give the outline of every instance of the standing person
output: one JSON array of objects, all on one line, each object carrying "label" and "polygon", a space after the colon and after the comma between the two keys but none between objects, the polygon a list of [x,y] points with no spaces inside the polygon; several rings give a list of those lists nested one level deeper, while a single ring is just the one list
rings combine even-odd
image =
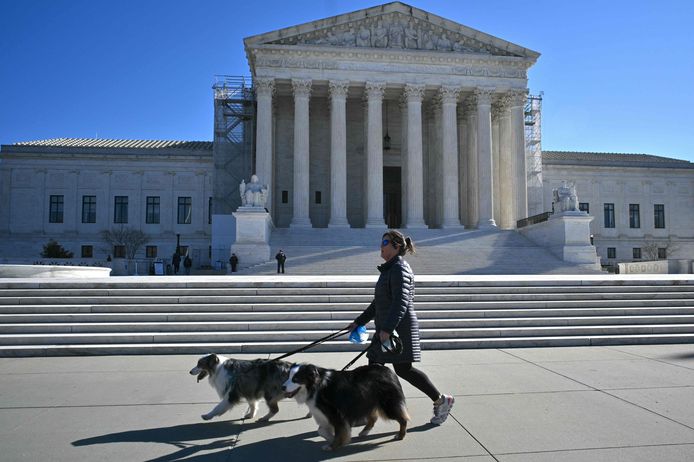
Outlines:
[{"label": "standing person", "polygon": [[278,253],[277,253],[275,257],[277,261],[277,273],[279,274],[281,269],[281,273],[285,274],[285,269],[284,267],[286,259],[286,255],[284,253],[282,249],[280,249]]},{"label": "standing person", "polygon": [[173,255],[172,259],[172,263],[174,271],[174,275],[177,275],[179,271],[180,267],[181,257],[178,251],[176,251]]},{"label": "standing person", "polygon": [[189,255],[186,255],[186,256],[183,263],[186,275],[190,275],[192,264],[192,260]]},{"label": "standing person", "polygon": [[[434,406],[433,410],[434,416],[430,419],[431,424],[440,425],[446,420],[455,401],[453,396],[441,394],[425,373],[413,367],[412,363],[421,361],[418,320],[414,308],[414,275],[409,265],[402,257],[407,253],[414,254],[415,248],[412,239],[395,230],[390,230],[382,236],[380,255],[386,262],[379,266],[380,275],[375,288],[374,301],[347,327],[351,331],[366,324],[373,319],[375,323],[375,333],[367,353],[369,364],[379,364],[392,363],[396,374],[430,397]],[[381,345],[389,340],[395,331],[402,342],[402,351],[398,353],[383,351]]]},{"label": "standing person", "polygon": [[239,260],[235,253],[232,253],[230,258],[229,260],[231,267],[231,271],[232,273],[237,271],[237,268]]}]

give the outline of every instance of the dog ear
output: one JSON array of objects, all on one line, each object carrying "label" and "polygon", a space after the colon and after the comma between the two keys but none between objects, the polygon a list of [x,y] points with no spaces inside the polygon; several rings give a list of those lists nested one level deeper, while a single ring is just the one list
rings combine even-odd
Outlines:
[{"label": "dog ear", "polygon": [[212,367],[216,366],[219,362],[219,357],[215,354],[211,354],[210,357],[210,366]]},{"label": "dog ear", "polygon": [[312,383],[316,383],[320,380],[320,375],[317,367],[313,365],[306,365],[308,366],[304,366],[307,368],[306,373],[308,381],[308,382]]}]

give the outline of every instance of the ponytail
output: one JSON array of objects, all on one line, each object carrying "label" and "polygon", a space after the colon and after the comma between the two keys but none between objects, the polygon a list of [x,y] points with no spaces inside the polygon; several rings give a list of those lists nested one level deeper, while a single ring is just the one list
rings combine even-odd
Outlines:
[{"label": "ponytail", "polygon": [[387,236],[391,240],[393,244],[397,244],[399,252],[398,253],[399,256],[404,256],[406,253],[415,254],[415,246],[413,241],[410,236],[405,237],[403,234],[396,230],[390,230],[383,235],[385,237]]}]

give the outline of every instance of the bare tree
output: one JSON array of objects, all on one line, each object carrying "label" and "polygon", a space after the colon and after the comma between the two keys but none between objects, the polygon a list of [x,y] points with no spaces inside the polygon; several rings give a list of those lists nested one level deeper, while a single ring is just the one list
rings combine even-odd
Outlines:
[{"label": "bare tree", "polygon": [[149,236],[140,230],[130,227],[121,226],[120,228],[105,230],[101,231],[102,240],[109,244],[111,248],[117,245],[121,245],[125,247],[126,258],[130,260],[134,259],[136,254],[141,247],[149,241]]},{"label": "bare tree", "polygon": [[679,245],[675,243],[670,240],[665,241],[661,241],[645,240],[641,248],[645,261],[654,261],[660,259],[659,254],[659,249],[666,249],[666,257],[665,259],[675,253],[679,250]]}]

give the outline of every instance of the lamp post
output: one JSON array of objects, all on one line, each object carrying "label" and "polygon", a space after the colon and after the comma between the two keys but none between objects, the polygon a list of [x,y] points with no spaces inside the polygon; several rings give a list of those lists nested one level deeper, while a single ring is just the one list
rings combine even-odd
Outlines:
[{"label": "lamp post", "polygon": [[180,255],[180,233],[178,233],[176,234],[177,240],[176,249],[176,253]]}]

